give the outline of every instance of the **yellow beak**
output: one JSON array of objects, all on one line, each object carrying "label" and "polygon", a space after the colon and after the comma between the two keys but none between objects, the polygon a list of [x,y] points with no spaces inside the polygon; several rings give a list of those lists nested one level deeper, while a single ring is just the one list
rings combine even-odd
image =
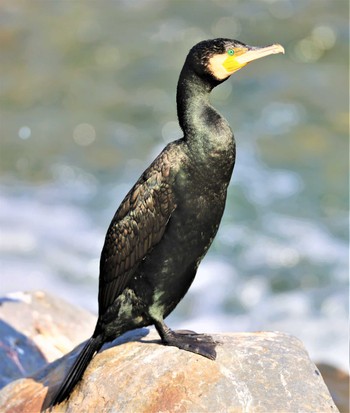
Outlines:
[{"label": "yellow beak", "polygon": [[257,47],[247,46],[240,48],[235,48],[235,54],[231,56],[227,56],[222,64],[224,68],[230,75],[235,72],[242,68],[252,61],[273,54],[284,53],[284,48],[279,44],[275,44],[270,46],[262,47]]},{"label": "yellow beak", "polygon": [[285,51],[283,47],[279,44],[275,44],[269,46],[260,48],[256,47],[247,50],[246,52],[235,57],[236,62],[240,65],[244,65],[254,60],[273,54],[285,53]]}]

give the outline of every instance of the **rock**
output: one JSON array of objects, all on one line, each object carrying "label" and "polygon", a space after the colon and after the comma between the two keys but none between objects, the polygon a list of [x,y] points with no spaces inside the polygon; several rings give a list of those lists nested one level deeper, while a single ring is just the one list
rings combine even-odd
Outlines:
[{"label": "rock", "polygon": [[[159,336],[153,331],[142,329],[128,333],[103,348],[93,359],[87,369],[82,380],[74,390],[69,400],[52,409],[52,412],[71,412],[166,413],[185,412],[189,413],[228,412],[292,412],[321,412],[338,412],[317,368],[310,360],[301,342],[292,336],[276,332],[223,334],[213,335],[218,344],[216,361],[212,361],[200,356],[180,350],[174,347],[167,347],[159,344]],[[0,391],[0,411],[4,413],[29,413],[38,412],[46,406],[82,346],[78,346],[75,350],[55,362],[45,365],[42,369],[28,377],[14,380]],[[91,328],[85,338],[91,334]],[[42,312],[39,318],[46,315]]]},{"label": "rock", "polygon": [[65,354],[92,334],[97,319],[86,311],[75,307],[60,299],[40,291],[31,293],[18,292],[0,298],[0,358],[1,362],[0,377],[0,388],[15,379],[29,375],[33,373],[50,362]]},{"label": "rock", "polygon": [[323,363],[318,363],[317,366],[325,382],[336,405],[341,413],[349,413],[350,409],[349,394],[349,390],[350,378],[348,373],[340,369],[330,365]]},{"label": "rock", "polygon": [[[68,303],[61,299],[41,291],[35,292],[19,292],[8,295],[0,299],[0,319],[14,330],[23,334],[36,345],[47,361],[52,361],[65,354],[92,334],[96,321],[96,317],[84,310]],[[2,341],[5,336],[0,329]],[[14,341],[15,337],[7,339]]]}]

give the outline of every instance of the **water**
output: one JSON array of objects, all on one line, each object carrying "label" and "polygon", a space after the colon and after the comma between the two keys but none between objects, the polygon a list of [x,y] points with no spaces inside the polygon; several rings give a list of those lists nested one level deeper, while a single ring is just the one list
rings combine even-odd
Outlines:
[{"label": "water", "polygon": [[348,40],[347,1],[291,1],[179,1],[135,0],[114,2],[68,2],[4,2],[1,12],[0,117],[1,124],[0,209],[1,294],[18,290],[47,290],[96,312],[97,304],[98,261],[106,229],[116,208],[130,187],[166,143],[180,136],[175,109],[175,90],[177,78],[188,49],[199,40],[218,36],[237,38],[250,44],[263,45],[279,42],[286,48],[286,56],[272,56],[249,65],[213,92],[212,103],[226,116],[235,131],[238,155],[225,213],[219,233],[188,294],[169,319],[170,326],[204,331],[234,331],[279,330],[291,333],[302,339],[313,359],[347,367],[348,257],[348,97]]}]

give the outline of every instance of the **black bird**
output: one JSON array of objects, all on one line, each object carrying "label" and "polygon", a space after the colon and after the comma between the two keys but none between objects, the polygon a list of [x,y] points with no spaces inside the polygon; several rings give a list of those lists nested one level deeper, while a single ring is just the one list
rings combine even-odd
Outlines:
[{"label": "black bird", "polygon": [[192,283],[199,265],[216,235],[225,207],[227,189],[235,163],[235,143],[233,134],[227,122],[210,104],[209,97],[211,90],[229,78],[232,74],[252,61],[271,54],[284,53],[283,47],[277,44],[262,48],[249,46],[239,41],[219,38],[200,42],[190,50],[180,75],[177,88],[177,104],[178,120],[184,134],[183,138],[170,143],[165,148],[140,177],[121,203],[108,229],[101,257],[98,301],[99,305],[98,321],[92,337],[88,340],[50,404],[57,404],[68,398],[74,387],[80,379],[93,356],[102,346],[129,330],[150,325],[155,326],[164,344],[174,346],[212,359],[216,358],[215,343],[210,336],[188,332],[175,332],[164,323],[164,319],[169,315],[184,296]]}]

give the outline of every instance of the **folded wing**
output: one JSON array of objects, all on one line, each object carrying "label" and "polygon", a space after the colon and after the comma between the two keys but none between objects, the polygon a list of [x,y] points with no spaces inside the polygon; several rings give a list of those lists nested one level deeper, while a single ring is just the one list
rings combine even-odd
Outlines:
[{"label": "folded wing", "polygon": [[140,263],[157,243],[161,240],[172,212],[176,207],[170,181],[170,166],[166,154],[163,153],[138,181],[126,196],[116,213],[108,229],[101,256],[100,267],[99,302],[99,314],[102,315],[126,287],[130,278],[135,272]]}]

